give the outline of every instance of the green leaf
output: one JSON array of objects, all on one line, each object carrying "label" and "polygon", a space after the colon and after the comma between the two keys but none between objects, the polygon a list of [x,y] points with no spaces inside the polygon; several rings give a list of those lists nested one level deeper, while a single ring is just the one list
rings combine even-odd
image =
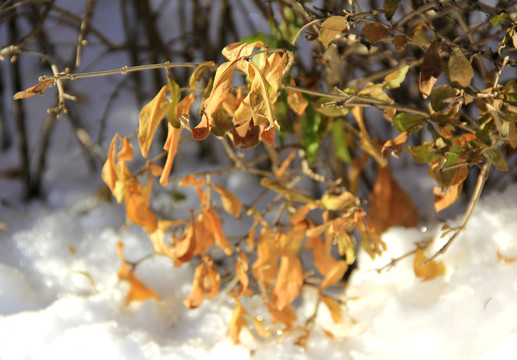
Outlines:
[{"label": "green leaf", "polygon": [[448,64],[449,71],[449,75],[451,82],[457,82],[460,86],[465,87],[469,86],[471,81],[474,76],[474,71],[470,63],[463,53],[460,48],[455,48],[450,56]]},{"label": "green leaf", "polygon": [[506,12],[502,12],[502,13],[498,15],[493,17],[490,19],[490,23],[494,26],[500,25],[502,21],[503,22],[507,22],[511,23],[512,21],[510,17]]},{"label": "green leaf", "polygon": [[409,68],[408,64],[402,68],[401,69],[386,76],[385,81],[386,82],[385,89],[388,90],[399,88],[402,82],[404,81]]},{"label": "green leaf", "polygon": [[314,107],[317,112],[325,116],[332,117],[336,117],[343,116],[349,113],[351,107],[346,107],[334,105],[326,105],[332,103],[336,103],[336,99],[322,97],[315,100]]},{"label": "green leaf", "polygon": [[181,124],[176,113],[176,108],[181,96],[180,86],[175,82],[169,74],[167,74],[169,90],[170,92],[170,101],[166,115],[168,120],[174,128],[180,128]]},{"label": "green leaf", "polygon": [[415,133],[421,129],[424,124],[425,117],[421,115],[412,114],[404,113],[398,113],[393,120],[395,128],[400,132],[408,131],[409,134]]},{"label": "green leaf", "polygon": [[434,88],[431,93],[431,106],[433,110],[437,112],[443,110],[447,108],[448,104],[444,102],[444,100],[456,96],[457,90],[448,85],[441,85]]},{"label": "green leaf", "polygon": [[412,147],[410,146],[406,149],[412,156],[414,161],[418,163],[430,163],[435,161],[439,159],[440,155],[436,153],[435,149],[433,149],[433,142],[425,142],[421,145]]},{"label": "green leaf", "polygon": [[321,123],[322,118],[320,114],[314,111],[314,107],[309,105],[301,119],[301,140],[302,146],[305,151],[308,162],[312,163],[318,156],[321,139],[319,134],[319,130]]},{"label": "green leaf", "polygon": [[496,168],[502,171],[508,171],[508,166],[501,151],[497,149],[491,148],[484,150],[483,152],[483,156],[484,156],[491,161]]},{"label": "green leaf", "polygon": [[339,158],[346,163],[348,163],[352,160],[348,149],[345,128],[342,121],[336,120],[332,124],[332,134],[334,149],[334,154]]}]

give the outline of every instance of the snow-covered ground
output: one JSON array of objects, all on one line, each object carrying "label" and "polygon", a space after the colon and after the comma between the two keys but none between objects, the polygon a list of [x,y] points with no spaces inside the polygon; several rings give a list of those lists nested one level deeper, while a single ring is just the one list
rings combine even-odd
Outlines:
[{"label": "snow-covered ground", "polygon": [[[391,270],[380,273],[374,270],[412,249],[415,243],[435,236],[436,247],[441,241],[431,228],[426,232],[414,229],[393,228],[383,236],[389,248],[383,256],[372,262],[365,253],[359,255],[359,267],[353,274],[347,289],[340,297],[347,301],[343,313],[345,320],[341,325],[334,324],[326,307],[319,307],[315,327],[304,349],[292,343],[296,333],[279,333],[269,339],[258,338],[248,330],[241,332],[241,344],[235,346],[228,335],[227,327],[233,307],[229,299],[218,297],[205,303],[197,310],[188,310],[182,302],[190,292],[193,268],[187,265],[174,270],[170,259],[155,256],[142,262],[135,272],[145,284],[159,295],[160,299],[125,305],[128,284],[117,279],[117,272],[120,262],[116,253],[116,242],[123,241],[127,260],[136,260],[151,253],[152,249],[144,232],[134,226],[120,232],[124,219],[123,209],[95,193],[102,183],[97,175],[88,175],[81,162],[70,156],[55,156],[48,180],[54,178],[55,186],[49,190],[47,203],[34,202],[26,206],[1,206],[0,221],[5,227],[0,236],[0,359],[7,359],[274,359],[514,359],[517,355],[517,263],[505,263],[497,257],[497,251],[507,258],[517,257],[517,185],[511,186],[503,192],[484,197],[475,212],[467,229],[442,259],[447,267],[446,275],[424,283],[414,276],[412,257],[402,260]],[[306,288],[302,301],[296,301],[300,324],[312,314],[316,295]],[[260,304],[252,299],[248,305],[260,311]],[[6,180],[2,180],[3,189],[15,188]],[[336,338],[331,340],[322,330],[330,331]]]}]

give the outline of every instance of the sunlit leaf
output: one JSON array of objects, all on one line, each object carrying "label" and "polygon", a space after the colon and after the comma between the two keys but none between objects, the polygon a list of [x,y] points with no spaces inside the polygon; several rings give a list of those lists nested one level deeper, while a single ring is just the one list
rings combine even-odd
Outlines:
[{"label": "sunlit leaf", "polygon": [[230,337],[236,345],[239,341],[239,335],[243,327],[247,327],[248,325],[244,315],[246,314],[246,312],[242,305],[239,301],[235,301],[235,307],[232,314],[229,325],[229,329]]},{"label": "sunlit leaf", "polygon": [[177,110],[176,108],[181,96],[180,87],[172,78],[169,73],[167,73],[168,83],[170,95],[170,101],[166,115],[169,122],[174,128],[180,128],[181,124],[178,118]]},{"label": "sunlit leaf", "polygon": [[432,261],[423,266],[422,266],[427,260],[424,254],[424,250],[422,248],[418,248],[415,253],[414,266],[414,272],[417,277],[422,278],[422,281],[427,281],[435,279],[436,277],[444,275],[446,270],[445,266],[442,262]]},{"label": "sunlit leaf", "polygon": [[319,289],[322,290],[330,286],[334,285],[342,279],[345,273],[348,268],[348,263],[344,260],[338,260],[332,267],[325,276],[320,285]]},{"label": "sunlit leaf", "polygon": [[403,150],[403,147],[408,138],[408,133],[406,130],[393,139],[388,141],[383,145],[382,151],[383,155],[388,149],[394,157],[398,158],[400,157]]},{"label": "sunlit leaf", "polygon": [[452,53],[450,56],[448,64],[449,74],[450,81],[458,83],[462,87],[466,87],[470,85],[471,81],[474,76],[474,71],[472,66],[463,53],[460,48],[454,48]]},{"label": "sunlit leaf", "polygon": [[166,96],[166,92],[169,90],[169,86],[163,86],[157,95],[147,104],[141,110],[139,117],[139,127],[138,140],[141,152],[143,157],[146,158],[155,132],[159,124],[164,118],[169,107],[169,101]]},{"label": "sunlit leaf", "polygon": [[328,296],[322,295],[320,295],[320,297],[323,302],[327,307],[330,313],[333,322],[337,324],[342,322],[343,318],[341,312],[341,304],[332,298]]},{"label": "sunlit leaf", "polygon": [[353,206],[359,206],[359,200],[351,193],[347,191],[343,192],[338,194],[325,193],[321,199],[321,203],[327,210],[336,211],[343,210],[349,208]]},{"label": "sunlit leaf", "polygon": [[275,278],[278,265],[278,251],[276,243],[276,236],[268,227],[263,227],[260,232],[257,249],[257,258],[252,267],[253,274],[257,280],[267,283],[272,283]]},{"label": "sunlit leaf", "polygon": [[215,191],[220,195],[223,207],[228,213],[236,217],[239,217],[242,208],[242,204],[238,197],[226,189],[216,184],[212,184]]},{"label": "sunlit leaf", "polygon": [[[308,101],[303,95],[300,91],[295,90],[291,88],[288,89],[287,101],[289,108],[297,114],[302,115],[307,107]],[[297,86],[293,78],[291,78],[290,83],[293,86]]]},{"label": "sunlit leaf", "polygon": [[419,87],[421,92],[424,99],[428,97],[431,93],[431,91],[442,71],[442,67],[441,63],[442,61],[440,53],[441,41],[433,41],[430,46],[423,59],[423,62],[420,69],[419,82]]},{"label": "sunlit leaf", "polygon": [[385,83],[386,81],[385,89],[388,90],[399,88],[402,83],[405,79],[410,66],[406,65],[399,70],[392,73],[385,77]]},{"label": "sunlit leaf", "polygon": [[385,26],[379,23],[368,23],[362,28],[361,33],[361,34],[366,36],[370,42],[376,42],[381,40],[389,31],[389,29]]},{"label": "sunlit leaf", "polygon": [[210,120],[213,113],[219,108],[226,98],[230,89],[233,73],[236,65],[235,61],[230,61],[222,64],[218,67],[215,75],[212,92],[204,104],[204,112],[205,116],[203,118],[206,122],[200,127],[206,127],[208,130],[212,125]]},{"label": "sunlit leaf", "polygon": [[321,25],[319,36],[321,41],[325,47],[329,47],[328,46],[332,40],[333,41],[337,35],[338,35],[343,31],[349,29],[348,21],[345,17],[339,16],[331,16],[324,21]]},{"label": "sunlit leaf", "polygon": [[196,88],[196,84],[200,81],[202,77],[205,72],[210,71],[215,64],[215,62],[211,61],[207,61],[200,63],[192,73],[190,79],[189,83],[190,87],[194,90]]},{"label": "sunlit leaf", "polygon": [[133,301],[144,301],[148,299],[152,299],[159,300],[159,296],[154,292],[144,285],[138,278],[130,267],[125,259],[123,252],[123,246],[122,242],[118,242],[117,247],[117,252],[118,256],[121,261],[121,265],[118,271],[118,275],[119,279],[127,281],[130,283],[130,290],[128,295],[126,299],[126,304],[127,304]]},{"label": "sunlit leaf", "polygon": [[169,122],[168,127],[168,136],[163,148],[167,153],[167,159],[160,177],[159,182],[162,186],[166,186],[168,184],[170,172],[171,172],[173,163],[177,150],[181,134],[182,129],[173,127]]},{"label": "sunlit leaf", "polygon": [[35,85],[25,90],[16,93],[13,97],[14,100],[18,100],[28,98],[33,96],[37,94],[44,94],[45,90],[55,85],[55,80],[51,79],[46,79]]},{"label": "sunlit leaf", "polygon": [[150,204],[150,189],[152,182],[150,179],[150,173],[149,173],[147,185],[145,189],[140,182],[135,178],[129,179],[126,183],[126,189],[124,197],[125,207],[127,215],[135,224],[146,228],[146,231],[150,234],[156,230],[158,225],[158,220],[156,216],[149,206]]},{"label": "sunlit leaf", "polygon": [[303,268],[298,256],[282,256],[274,289],[274,293],[276,297],[276,301],[275,304],[277,309],[281,311],[299,295],[303,282],[304,277],[303,274]]},{"label": "sunlit leaf", "polygon": [[398,132],[403,132],[407,131],[409,134],[413,134],[421,129],[425,121],[425,117],[421,115],[404,113],[398,113],[393,120],[393,123]]},{"label": "sunlit leaf", "polygon": [[419,220],[419,213],[410,196],[405,191],[401,189],[397,181],[392,176],[388,166],[378,168],[378,176],[370,195],[369,206],[368,212],[371,224],[377,233],[381,234],[392,226],[399,225],[403,225],[406,227],[413,227],[417,225]]},{"label": "sunlit leaf", "polygon": [[209,226],[206,228],[210,229],[215,239],[216,245],[223,249],[224,253],[228,256],[232,254],[233,252],[232,248],[223,232],[221,222],[219,216],[214,212],[212,208],[205,211],[209,221],[208,222]]},{"label": "sunlit leaf", "polygon": [[281,322],[286,325],[287,329],[292,327],[297,318],[296,314],[290,305],[285,306],[281,311],[279,310],[273,305],[269,303],[265,303],[271,316],[273,323]]}]

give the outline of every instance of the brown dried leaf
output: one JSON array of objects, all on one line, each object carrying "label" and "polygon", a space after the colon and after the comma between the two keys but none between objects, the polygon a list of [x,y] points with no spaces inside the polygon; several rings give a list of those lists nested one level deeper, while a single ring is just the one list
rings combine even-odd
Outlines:
[{"label": "brown dried leaf", "polygon": [[445,266],[442,262],[432,261],[423,266],[422,266],[427,260],[424,254],[424,250],[422,248],[418,248],[415,253],[414,266],[414,272],[416,276],[422,278],[422,282],[431,280],[439,276],[444,275],[446,270]]},{"label": "brown dried leaf", "polygon": [[148,152],[155,132],[159,124],[164,118],[167,112],[169,105],[169,101],[166,96],[166,94],[169,89],[168,85],[165,85],[153,99],[142,108],[139,117],[139,128],[138,141],[143,158],[147,158]]},{"label": "brown dried leaf", "polygon": [[242,204],[238,197],[226,189],[216,184],[212,183],[214,190],[218,193],[221,198],[222,203],[224,210],[235,217],[239,217],[242,208]]},{"label": "brown dried leaf", "polygon": [[252,267],[252,271],[255,278],[259,281],[267,283],[271,283],[274,281],[278,266],[278,251],[276,243],[276,235],[267,227],[262,227],[259,236],[257,248],[257,258]]},{"label": "brown dried leaf", "polygon": [[343,277],[345,273],[348,268],[348,263],[344,260],[339,260],[333,265],[325,276],[320,285],[319,289],[322,290],[339,282]]},{"label": "brown dried leaf", "polygon": [[285,306],[281,311],[279,310],[273,305],[269,303],[265,303],[271,316],[273,323],[281,322],[286,325],[287,329],[291,329],[293,324],[297,319],[296,313],[293,310],[290,305]]},{"label": "brown dried leaf", "polygon": [[303,274],[303,268],[298,256],[282,256],[274,289],[274,293],[276,298],[275,305],[277,309],[281,311],[299,295],[303,282],[304,277]]},{"label": "brown dried leaf", "polygon": [[405,191],[401,189],[397,181],[391,176],[391,172],[387,166],[385,167],[379,167],[377,180],[374,186],[370,196],[368,213],[370,218],[370,223],[378,234],[381,234],[392,226],[399,225],[403,225],[406,227],[413,227],[417,225],[419,220],[419,213],[410,196]]},{"label": "brown dried leaf", "polygon": [[419,87],[421,92],[424,99],[428,97],[431,93],[431,91],[442,71],[441,57],[439,52],[441,45],[440,41],[437,40],[432,42],[429,48],[424,57],[422,65],[420,70],[419,81]]},{"label": "brown dried leaf", "polygon": [[165,150],[168,152],[167,159],[160,177],[159,182],[162,186],[166,186],[168,184],[170,172],[171,172],[174,159],[175,155],[176,155],[182,129],[173,127],[169,122],[168,125],[168,136],[163,148]]},{"label": "brown dried leaf", "polygon": [[461,194],[464,180],[468,177],[468,169],[467,165],[459,167],[452,170],[447,170],[447,172],[453,172],[448,187],[443,190],[441,186],[437,186],[433,188],[434,200],[434,205],[436,212],[438,212],[448,207],[454,203],[458,199]]},{"label": "brown dried leaf", "polygon": [[223,249],[224,253],[229,256],[233,253],[232,248],[223,232],[220,219],[216,213],[210,207],[205,213],[208,219],[206,228],[210,229],[215,239],[216,245]]},{"label": "brown dried leaf", "polygon": [[370,42],[376,42],[381,40],[389,31],[389,29],[385,26],[379,23],[369,23],[365,25],[361,31],[361,34],[366,36]]},{"label": "brown dried leaf", "polygon": [[135,178],[128,179],[125,184],[125,190],[124,199],[126,212],[128,216],[135,224],[146,228],[146,231],[150,234],[156,230],[158,226],[158,219],[150,208],[150,189],[152,185],[151,175],[148,171],[148,183],[146,187],[143,187],[141,183]]},{"label": "brown dried leaf", "polygon": [[119,279],[127,281],[130,283],[130,290],[128,296],[126,300],[126,305],[133,301],[144,301],[148,299],[153,298],[159,301],[159,296],[154,292],[145,286],[138,278],[130,268],[127,262],[124,257],[123,250],[123,246],[122,242],[118,242],[117,247],[117,254],[121,261],[121,265],[119,269],[118,274]]},{"label": "brown dried leaf", "polygon": [[16,100],[28,98],[33,96],[37,94],[44,94],[45,90],[55,85],[55,80],[51,79],[46,79],[35,85],[25,90],[16,93],[13,97],[14,100]]},{"label": "brown dried leaf", "polygon": [[395,138],[386,142],[383,146],[382,151],[384,155],[387,151],[391,151],[391,153],[394,157],[398,158],[400,157],[403,150],[403,147],[408,138],[408,132],[404,131]]},{"label": "brown dried leaf", "polygon": [[397,52],[403,50],[408,42],[408,38],[406,36],[402,35],[398,36],[396,36],[392,41],[393,45],[395,45],[395,48]]}]

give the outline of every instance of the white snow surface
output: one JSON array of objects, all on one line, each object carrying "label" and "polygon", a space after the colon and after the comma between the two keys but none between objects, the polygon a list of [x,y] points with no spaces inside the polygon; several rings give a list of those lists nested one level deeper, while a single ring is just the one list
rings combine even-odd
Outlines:
[{"label": "white snow surface", "polygon": [[[415,243],[434,238],[435,250],[444,242],[436,230],[393,228],[383,235],[389,250],[373,261],[364,253],[359,254],[359,267],[353,274],[345,292],[334,291],[335,295],[346,301],[343,324],[334,324],[326,307],[321,306],[305,349],[293,344],[296,333],[280,333],[268,339],[259,338],[247,329],[242,331],[239,345],[233,345],[227,330],[233,306],[230,299],[219,297],[206,302],[198,310],[188,310],[182,303],[190,291],[194,267],[187,265],[175,269],[168,259],[156,256],[142,262],[135,272],[143,282],[160,296],[160,301],[149,300],[124,306],[129,284],[118,280],[117,272],[120,262],[116,254],[116,243],[122,240],[128,260],[136,260],[152,252],[147,236],[140,228],[132,227],[120,232],[124,219],[123,207],[112,203],[99,201],[94,193],[101,183],[97,175],[87,175],[80,161],[62,159],[53,163],[56,177],[67,178],[51,189],[46,202],[34,202],[22,209],[15,206],[1,208],[0,219],[7,227],[0,234],[0,359],[11,359],[327,359],[516,359],[517,322],[517,263],[505,263],[498,259],[497,251],[508,258],[517,257],[517,185],[510,186],[503,192],[486,195],[476,209],[466,230],[442,258],[447,268],[446,276],[422,283],[413,273],[413,260],[411,256],[399,262],[390,270],[379,273],[375,270],[414,248]],[[295,303],[301,325],[313,312],[316,294],[305,288],[302,298]],[[245,306],[266,313],[258,300],[251,299]],[[226,183],[239,186],[244,178],[230,179]],[[333,332],[335,339],[328,338],[323,330]]]}]

